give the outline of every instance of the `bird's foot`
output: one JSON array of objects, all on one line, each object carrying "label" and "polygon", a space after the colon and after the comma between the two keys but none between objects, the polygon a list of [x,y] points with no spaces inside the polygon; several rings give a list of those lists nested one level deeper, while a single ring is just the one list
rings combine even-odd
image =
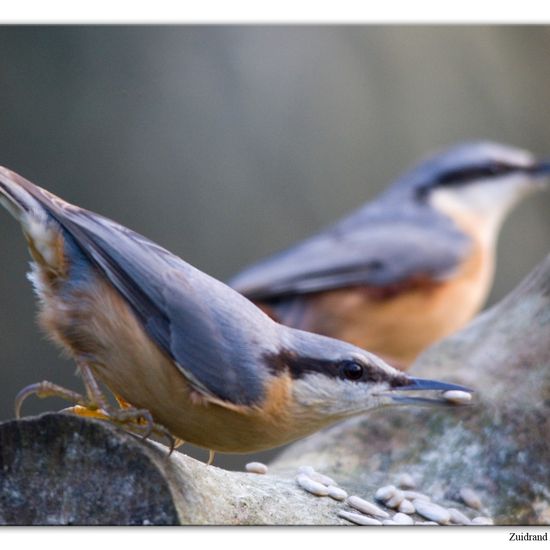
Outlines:
[{"label": "bird's foot", "polygon": [[[105,409],[94,409],[86,406],[78,405],[64,409],[60,412],[68,412],[80,416],[94,418],[109,422],[119,426],[130,432],[140,436],[144,440],[148,439],[152,434],[161,439],[165,438],[168,442],[169,451],[168,456],[170,456],[175,448],[183,444],[183,441],[175,438],[164,426],[154,422],[150,412],[144,409],[138,409],[131,406],[127,402],[123,401],[125,407],[121,409],[116,409],[109,407]],[[117,401],[123,406],[120,400],[117,395]]]},{"label": "bird's foot", "polygon": [[[168,430],[159,424],[155,423],[150,412],[144,409],[138,409],[131,406],[124,401],[119,403],[125,408],[116,409],[108,405],[104,399],[91,399],[71,390],[48,381],[44,381],[24,387],[17,395],[15,401],[15,415],[18,420],[21,416],[22,403],[31,395],[35,395],[40,398],[57,397],[73,403],[72,407],[65,408],[60,412],[69,412],[80,416],[99,419],[113,423],[141,436],[145,440],[153,434],[157,436],[168,440],[169,456],[176,447],[176,440]],[[103,406],[97,405],[99,400]]]}]

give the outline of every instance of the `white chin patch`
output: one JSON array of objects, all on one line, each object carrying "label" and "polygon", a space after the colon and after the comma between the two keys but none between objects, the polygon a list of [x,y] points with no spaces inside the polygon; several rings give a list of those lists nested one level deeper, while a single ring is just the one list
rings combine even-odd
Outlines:
[{"label": "white chin patch", "polygon": [[531,186],[524,176],[509,176],[493,182],[482,181],[478,183],[472,183],[462,186],[442,188],[431,192],[430,203],[434,208],[460,222],[461,219],[471,219],[484,228],[488,237],[494,237],[506,215],[521,198],[529,192]]}]

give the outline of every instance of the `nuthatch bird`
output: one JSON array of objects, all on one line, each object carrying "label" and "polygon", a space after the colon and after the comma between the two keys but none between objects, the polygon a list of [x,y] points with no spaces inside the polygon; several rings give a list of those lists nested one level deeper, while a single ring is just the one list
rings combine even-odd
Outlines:
[{"label": "nuthatch bird", "polygon": [[[17,412],[27,395],[58,396],[74,402],[73,412],[106,418],[119,423],[160,427],[173,436],[211,450],[233,453],[250,452],[282,445],[337,421],[385,405],[405,403],[439,403],[443,399],[417,397],[409,391],[465,389],[451,384],[414,378],[392,368],[374,355],[344,342],[277,324],[243,296],[140,235],[108,219],[68,203],[5,168],[0,168],[0,201],[21,224],[33,259],[30,277],[40,302],[39,322],[43,329],[76,360],[86,391],[85,396],[48,382],[34,384],[21,391],[16,400]],[[117,409],[107,403],[98,382],[105,384],[126,408]]]},{"label": "nuthatch bird", "polygon": [[402,176],[385,193],[326,230],[280,253],[249,267],[228,283],[257,304],[276,320],[289,326],[345,340],[379,355],[404,370],[423,349],[465,325],[483,305],[493,280],[496,239],[505,215],[521,197],[538,188],[550,172],[550,163],[537,163],[529,152],[490,142],[474,142],[455,146],[427,159]]}]

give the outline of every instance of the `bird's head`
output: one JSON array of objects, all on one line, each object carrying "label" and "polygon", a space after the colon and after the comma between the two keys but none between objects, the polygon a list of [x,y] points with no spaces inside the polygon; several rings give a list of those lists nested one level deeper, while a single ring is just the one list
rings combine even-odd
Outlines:
[{"label": "bird's head", "polygon": [[392,188],[393,191],[412,193],[415,200],[428,204],[440,211],[455,218],[464,217],[478,223],[484,223],[489,230],[497,229],[507,213],[522,197],[545,186],[550,179],[550,161],[538,162],[531,153],[523,150],[491,142],[468,142],[444,150],[426,159],[401,177]]},{"label": "bird's head", "polygon": [[[316,334],[289,329],[285,347],[276,358],[277,367],[289,372],[292,379],[292,397],[296,416],[326,424],[348,417],[357,415],[379,407],[406,404],[447,405],[450,403],[442,398],[442,393],[451,390],[471,391],[461,386],[437,381],[415,378],[390,366],[377,356],[345,342]],[[432,391],[434,395],[427,397],[427,391]],[[415,394],[420,391],[421,397]]]}]

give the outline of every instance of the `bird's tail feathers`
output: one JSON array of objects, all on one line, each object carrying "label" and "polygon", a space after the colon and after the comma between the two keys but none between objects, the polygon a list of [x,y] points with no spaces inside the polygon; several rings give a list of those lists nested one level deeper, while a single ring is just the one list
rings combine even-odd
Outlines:
[{"label": "bird's tail feathers", "polygon": [[59,262],[59,245],[60,229],[58,224],[51,215],[50,211],[54,206],[56,201],[64,202],[15,173],[4,167],[0,167],[0,204],[6,208],[20,223],[27,238],[44,263],[52,266]]},{"label": "bird's tail feathers", "polygon": [[6,208],[15,218],[23,224],[28,223],[30,217],[39,218],[44,218],[47,212],[34,195],[39,188],[34,185],[15,173],[4,167],[0,167],[0,204]]}]

